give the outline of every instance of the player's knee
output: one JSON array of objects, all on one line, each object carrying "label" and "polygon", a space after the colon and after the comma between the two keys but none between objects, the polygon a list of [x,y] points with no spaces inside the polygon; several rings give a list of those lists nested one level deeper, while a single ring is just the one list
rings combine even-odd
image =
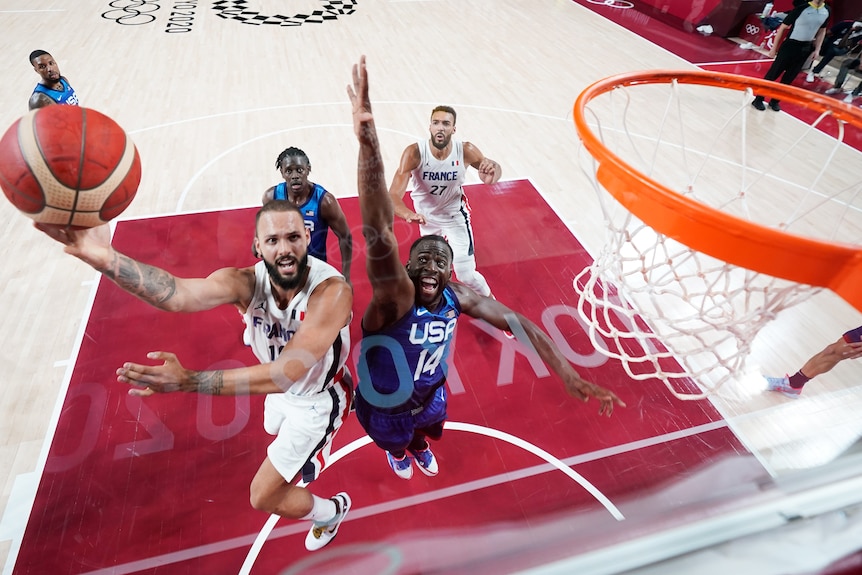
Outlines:
[{"label": "player's knee", "polygon": [[264,490],[253,481],[250,487],[250,504],[253,509],[269,513],[272,513],[274,509],[272,498],[269,493]]},{"label": "player's knee", "polygon": [[267,503],[263,497],[252,488],[250,491],[250,504],[252,508],[258,511],[270,512],[269,511]]}]

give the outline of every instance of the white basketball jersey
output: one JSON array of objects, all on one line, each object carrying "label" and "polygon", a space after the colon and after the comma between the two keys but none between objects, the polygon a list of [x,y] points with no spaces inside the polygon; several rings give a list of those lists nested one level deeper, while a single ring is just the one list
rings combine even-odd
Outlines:
[{"label": "white basketball jersey", "polygon": [[[285,310],[279,308],[273,296],[270,277],[262,260],[255,265],[255,291],[251,302],[244,316],[248,333],[248,345],[261,363],[269,363],[275,360],[298,329],[304,319],[310,294],[322,282],[334,276],[342,277],[336,268],[309,255],[308,259],[309,273],[305,286],[290,302]],[[344,368],[350,349],[349,326],[344,326],[324,357],[309,369],[303,377],[292,385],[286,392],[292,395],[313,395],[325,390],[332,385],[333,378]]]},{"label": "white basketball jersey", "polygon": [[437,160],[431,152],[429,140],[425,139],[418,144],[421,158],[420,166],[412,172],[414,188],[411,192],[415,212],[423,215],[429,220],[444,223],[448,221],[460,211],[463,191],[462,187],[467,169],[464,164],[463,143],[453,139],[450,153],[444,160]]}]

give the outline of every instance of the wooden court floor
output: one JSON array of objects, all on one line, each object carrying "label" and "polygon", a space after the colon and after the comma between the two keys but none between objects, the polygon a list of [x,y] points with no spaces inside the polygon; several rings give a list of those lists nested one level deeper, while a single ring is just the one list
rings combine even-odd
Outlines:
[{"label": "wooden court floor", "polygon": [[[442,102],[458,109],[458,137],[472,142],[502,165],[504,181],[473,205],[478,222],[488,213],[477,256],[503,281],[511,283],[511,298],[528,300],[535,293],[521,275],[522,247],[516,222],[531,222],[523,205],[505,213],[489,208],[509,193],[535,194],[587,255],[596,253],[605,239],[601,211],[590,183],[576,162],[578,143],[570,115],[574,99],[588,84],[604,76],[634,70],[758,66],[752,55],[732,47],[710,62],[666,50],[578,2],[497,0],[367,0],[348,2],[85,0],[70,5],[59,0],[8,0],[0,4],[0,61],[6,74],[0,90],[0,126],[8,126],[23,113],[37,77],[25,58],[36,47],[51,51],[85,105],[109,114],[130,132],[142,156],[144,174],[139,193],[120,223],[139,235],[124,241],[148,254],[161,241],[202,269],[236,256],[238,227],[232,223],[212,234],[176,232],[150,236],[146,221],[248,210],[280,176],[273,166],[279,152],[290,145],[304,149],[312,160],[312,178],[349,203],[355,196],[356,149],[345,91],[351,65],[364,53],[368,58],[372,94],[388,175],[407,144],[425,135],[429,110]],[[637,505],[639,517],[652,518],[671,501],[685,501],[707,517],[710,504],[680,486],[722,470],[746,479],[783,477],[815,469],[852,450],[859,437],[860,365],[847,364],[812,383],[797,403],[765,392],[755,376],[697,409],[710,415],[695,420],[673,402],[658,409],[634,382],[614,381],[630,408],[609,421],[585,420],[589,450],[564,442],[552,446],[570,467],[601,477],[623,475],[629,505]],[[88,329],[136,321],[121,299],[94,314],[99,277],[35,229],[5,201],[0,207],[3,241],[0,287],[6,311],[0,316],[3,382],[0,388],[0,467],[2,471],[0,558],[7,573],[40,573],[38,566],[14,565],[67,400],[82,348],[91,349],[86,369],[112,371],[119,347],[88,339]],[[757,339],[749,362],[752,374],[791,371],[846,329],[862,324],[862,314],[826,291],[778,317]],[[548,473],[526,483],[503,481],[500,488],[540,538],[543,528],[561,530],[586,547],[601,547],[663,526],[661,521],[630,522],[631,530],[624,536],[605,509],[582,508],[583,516],[556,514],[555,496],[579,501],[583,493]],[[358,519],[391,538],[401,524],[436,527],[426,537],[445,545],[473,524],[457,510],[474,503],[497,508],[499,491],[460,493],[455,510],[424,503],[440,494],[427,482],[392,486],[410,493],[387,493],[396,478],[381,474],[375,479],[383,492]],[[137,541],[150,559],[181,548],[171,530],[173,510],[141,500],[110,526],[120,532],[135,512],[162,515],[165,534]],[[688,429],[708,433],[712,466],[696,467],[697,458],[684,449],[672,449],[666,460],[655,455],[672,422],[684,441]],[[362,483],[347,473],[377,476],[381,463],[357,450],[320,481]],[[644,449],[622,469],[604,459],[578,456],[599,451],[607,434]],[[191,451],[168,451],[167,460],[185,470],[224,465],[215,451],[191,444]],[[484,414],[476,397],[463,420],[487,426],[487,418],[518,420],[503,395]],[[529,469],[509,445],[495,447],[513,466],[466,479],[477,481]],[[506,566],[487,562],[488,569],[526,569],[540,561],[524,543]],[[454,460],[468,462],[479,446],[453,432],[448,438]],[[509,514],[489,514],[500,540],[516,549],[518,537],[505,529]],[[569,278],[535,309],[568,305]],[[290,563],[271,558],[261,573],[303,568],[306,557],[298,555]],[[250,544],[250,522],[242,518],[238,547],[212,554],[214,562]],[[72,525],[59,531],[60,540],[87,547],[87,536]],[[84,573],[124,562],[118,557],[102,557],[99,563],[68,572]],[[571,262],[552,260],[548,274],[575,275]],[[373,555],[354,562],[366,572],[384,572]],[[150,489],[172,467],[144,470]],[[245,497],[242,477],[227,481],[237,503]],[[341,13],[327,20],[303,17],[324,7]],[[206,518],[215,530],[235,518],[216,514]],[[781,137],[783,121],[770,124],[766,141]],[[559,246],[536,248],[533,258],[543,261]],[[742,482],[736,501],[748,502],[750,483]],[[563,539],[551,555],[562,558],[568,550]],[[63,484],[68,498],[76,498],[75,482]],[[484,336],[470,325],[461,339]],[[259,431],[250,423],[247,440],[253,444]],[[418,544],[404,540],[404,549],[420,554]],[[136,572],[178,572],[144,566]],[[193,557],[186,572],[202,572]],[[566,432],[553,419],[554,438]],[[92,478],[80,476],[81,494]],[[593,529],[582,527],[601,514]],[[529,512],[541,509],[541,523]]]}]

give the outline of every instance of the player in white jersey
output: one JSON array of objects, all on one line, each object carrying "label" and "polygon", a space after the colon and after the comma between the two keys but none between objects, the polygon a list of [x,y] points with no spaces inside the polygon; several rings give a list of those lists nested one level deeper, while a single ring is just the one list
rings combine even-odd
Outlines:
[{"label": "player in white jersey", "polygon": [[312,520],[313,524],[305,540],[308,550],[317,550],[333,539],[352,502],[345,492],[328,499],[319,498],[293,482],[301,478],[307,483],[317,477],[326,463],[332,439],[350,410],[352,381],[345,365],[350,348],[348,327],[353,300],[351,287],[333,267],[307,255],[309,236],[301,211],[289,201],[270,201],[257,214],[255,246],[263,261],[246,268],[220,268],[205,278],[179,278],[159,268],[135,260],[112,249],[108,225],[82,231],[38,223],[37,227],[66,246],[66,252],[83,260],[126,291],[159,309],[176,312],[204,311],[225,304],[233,304],[243,313],[250,328],[251,346],[261,365],[226,370],[196,371],[185,369],[173,353],[158,351],[146,355],[161,365],[124,364],[117,372],[117,381],[134,385],[131,395],[147,396],[157,393],[180,391],[219,395],[269,394],[265,401],[265,431],[276,436],[252,481],[250,495],[252,507],[287,518]]},{"label": "player in white jersey", "polygon": [[[405,149],[389,189],[396,215],[410,222],[419,222],[421,235],[440,235],[446,239],[454,251],[453,268],[457,279],[483,296],[491,296],[491,290],[486,280],[476,269],[470,206],[462,187],[468,166],[475,167],[483,184],[492,184],[498,182],[503,171],[498,163],[488,158],[473,144],[451,139],[456,130],[456,111],[449,106],[438,106],[432,111],[429,130],[431,139],[412,144]],[[412,197],[414,210],[410,210],[402,200],[412,176],[413,183]]]}]

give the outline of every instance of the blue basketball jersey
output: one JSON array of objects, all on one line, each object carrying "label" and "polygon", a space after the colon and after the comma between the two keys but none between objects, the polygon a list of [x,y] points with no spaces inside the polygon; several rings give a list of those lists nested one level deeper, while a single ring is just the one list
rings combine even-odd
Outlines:
[{"label": "blue basketball jersey", "polygon": [[77,106],[79,103],[76,93],[65,78],[61,76],[60,81],[63,87],[63,91],[51,89],[41,83],[37,84],[34,90],[34,93],[43,93],[59,104],[73,105]]},{"label": "blue basketball jersey", "polygon": [[445,380],[448,357],[457,319],[461,313],[460,304],[451,286],[444,288],[442,303],[439,310],[433,312],[423,307],[413,307],[411,311],[393,325],[376,332],[363,331],[359,372],[359,389],[363,399],[373,406],[389,409],[400,407],[411,409],[425,404]]},{"label": "blue basketball jersey", "polygon": [[[315,184],[308,200],[303,205],[298,206],[303,216],[306,228],[309,230],[311,239],[308,250],[309,255],[327,262],[326,247],[329,226],[320,213],[322,200],[327,191],[321,185]],[[273,200],[288,200],[286,183],[283,182],[275,186]]]}]

